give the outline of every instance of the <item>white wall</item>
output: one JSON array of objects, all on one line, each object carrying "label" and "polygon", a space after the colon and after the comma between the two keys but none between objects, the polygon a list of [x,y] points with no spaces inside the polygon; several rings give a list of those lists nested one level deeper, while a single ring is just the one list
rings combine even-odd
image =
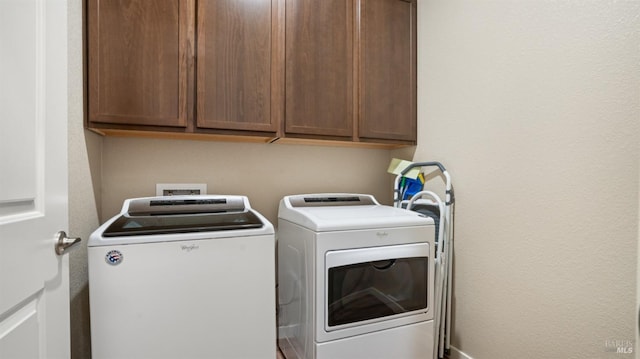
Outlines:
[{"label": "white wall", "polygon": [[418,85],[419,143],[414,160],[439,160],[446,164],[453,177],[457,195],[455,269],[455,309],[453,345],[473,358],[614,358],[634,357],[608,352],[607,340],[634,341],[636,321],[636,275],[638,224],[640,89],[640,1],[418,0]]},{"label": "white wall", "polygon": [[68,8],[68,22],[69,34],[68,38],[69,58],[68,94],[69,116],[68,122],[69,218],[68,233],[74,237],[81,237],[83,241],[80,246],[76,246],[70,253],[70,278],[71,354],[73,358],[79,359],[90,358],[90,325],[88,295],[88,281],[86,243],[90,234],[99,225],[99,208],[100,178],[102,138],[83,129],[83,56],[82,33],[82,0],[70,0]]},{"label": "white wall", "polygon": [[155,183],[207,183],[209,193],[248,195],[252,206],[277,225],[278,202],[284,196],[290,194],[321,192],[354,192],[374,194],[381,201],[388,202],[392,199],[391,176],[386,172],[390,159],[388,150],[335,147],[198,141],[107,137],[104,141],[102,177],[102,220],[108,219],[119,211],[125,198],[155,195]]}]

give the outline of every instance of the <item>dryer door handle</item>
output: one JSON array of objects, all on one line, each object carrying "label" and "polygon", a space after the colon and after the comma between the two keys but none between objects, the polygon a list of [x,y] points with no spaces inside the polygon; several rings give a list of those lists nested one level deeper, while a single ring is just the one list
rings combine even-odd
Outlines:
[{"label": "dryer door handle", "polygon": [[330,268],[354,264],[381,261],[385,261],[402,258],[423,257],[430,257],[429,243],[414,243],[410,244],[353,249],[329,251],[325,254],[325,259],[326,271]]},{"label": "dryer door handle", "polygon": [[375,269],[383,271],[388,269],[392,267],[396,262],[396,259],[389,259],[391,260],[382,261],[378,261],[372,262],[372,265]]}]

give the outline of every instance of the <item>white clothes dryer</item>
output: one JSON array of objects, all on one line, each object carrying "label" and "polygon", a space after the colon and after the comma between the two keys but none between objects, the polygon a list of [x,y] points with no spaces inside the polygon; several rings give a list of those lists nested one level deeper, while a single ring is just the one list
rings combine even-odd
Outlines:
[{"label": "white clothes dryer", "polygon": [[206,195],[139,198],[126,200],[120,213],[99,227],[90,237],[88,244],[92,354],[93,359],[115,358],[148,359],[169,358],[276,358],[275,281],[275,239],[273,225],[259,213],[251,208],[245,196],[220,196]]},{"label": "white clothes dryer", "polygon": [[373,196],[361,194],[308,194],[285,197],[280,201],[277,245],[278,251],[278,345],[287,358],[321,359],[354,358],[433,358],[434,268],[434,221],[416,212],[379,204]]}]

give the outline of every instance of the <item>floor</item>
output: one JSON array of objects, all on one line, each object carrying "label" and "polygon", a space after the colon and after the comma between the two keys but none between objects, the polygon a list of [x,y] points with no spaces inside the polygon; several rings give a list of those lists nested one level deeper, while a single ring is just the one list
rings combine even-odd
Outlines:
[{"label": "floor", "polygon": [[283,347],[285,351],[289,348],[287,346],[289,341],[283,340],[276,342],[276,351],[277,349],[276,355],[276,359],[286,359],[285,354],[284,356],[283,352],[280,347]]}]

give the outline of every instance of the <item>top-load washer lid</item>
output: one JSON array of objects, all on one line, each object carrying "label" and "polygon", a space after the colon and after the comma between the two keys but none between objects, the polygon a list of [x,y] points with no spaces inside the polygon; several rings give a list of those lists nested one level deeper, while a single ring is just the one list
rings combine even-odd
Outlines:
[{"label": "top-load washer lid", "polygon": [[[129,243],[154,242],[172,240],[197,239],[196,233],[202,233],[207,236],[212,236],[211,232],[216,232],[216,237],[226,236],[221,233],[233,231],[236,235],[250,235],[273,234],[273,226],[262,216],[257,212],[251,209],[248,200],[245,196],[226,196],[200,195],[198,196],[166,196],[128,199],[124,202],[121,212],[105,223],[91,235],[88,245],[100,245],[106,243],[115,244],[116,242]],[[254,230],[254,233],[248,233],[241,230]]]},{"label": "top-load washer lid", "polygon": [[367,194],[321,193],[319,194],[304,194],[284,197],[280,203],[278,215],[280,219],[294,223],[317,232],[347,230],[417,226],[433,224],[433,220],[419,213],[389,206],[379,204],[373,196]]},{"label": "top-load washer lid", "polygon": [[111,237],[141,235],[162,234],[182,233],[245,229],[262,227],[263,225],[259,218],[253,212],[245,211],[240,212],[208,213],[180,214],[167,214],[138,216],[120,215],[103,233],[103,237]]}]

